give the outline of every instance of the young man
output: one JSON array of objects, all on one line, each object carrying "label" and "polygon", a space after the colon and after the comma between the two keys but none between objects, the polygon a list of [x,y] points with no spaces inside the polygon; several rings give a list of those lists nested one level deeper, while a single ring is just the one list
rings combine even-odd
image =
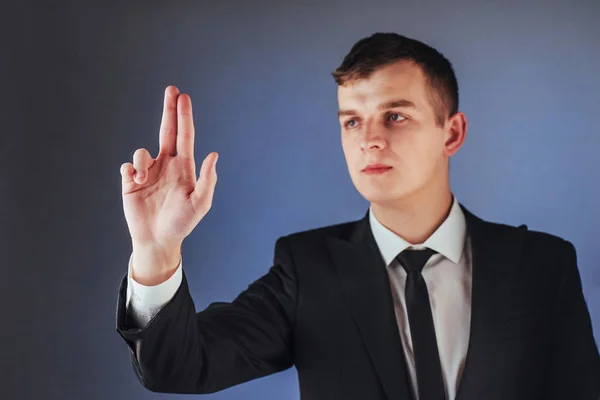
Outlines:
[{"label": "young man", "polygon": [[273,267],[230,303],[216,302],[197,314],[181,264],[181,243],[210,209],[216,180],[216,152],[207,155],[196,182],[193,154],[194,129],[189,96],[170,86],[166,91],[158,157],[154,160],[144,148],[135,151],[133,162],[122,165],[124,209],[133,244],[128,275],[122,280],[118,302],[117,329],[129,346],[136,375],[145,387],[156,392],[210,393],[295,366],[298,372],[302,400],[498,399],[598,399],[600,395],[600,359],[583,293],[573,245],[559,237],[518,227],[483,221],[460,204],[449,188],[449,159],[463,144],[467,129],[466,115],[458,111],[458,88],[452,66],[438,51],[418,41],[395,34],[375,34],[356,43],[333,75],[338,85],[339,116],[343,148],[352,182],[371,205],[362,220],[295,233],[276,239]]}]

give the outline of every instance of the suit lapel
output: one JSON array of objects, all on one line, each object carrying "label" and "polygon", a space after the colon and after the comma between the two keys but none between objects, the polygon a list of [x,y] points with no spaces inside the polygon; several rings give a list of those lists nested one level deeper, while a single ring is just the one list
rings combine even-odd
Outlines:
[{"label": "suit lapel", "polygon": [[[367,210],[366,215],[354,225],[354,229],[347,238],[328,236],[327,242],[333,261],[337,269],[344,294],[388,399],[413,399],[412,391],[405,362],[404,350],[397,324],[387,270],[371,231]],[[516,229],[501,225],[489,223],[477,217],[460,204],[467,222],[467,231],[471,239],[472,257],[472,297],[470,334],[467,354],[457,393],[456,400],[476,398],[485,386],[491,354],[495,348],[494,338],[498,322],[496,314],[494,290],[497,282],[518,264],[527,226],[523,224]]]},{"label": "suit lapel", "polygon": [[371,231],[367,212],[366,216],[357,223],[353,232],[348,240],[330,236],[327,241],[334,263],[337,269],[345,296],[363,339],[375,369],[381,381],[383,388],[389,400],[404,399],[412,399],[412,390],[409,385],[408,376],[406,369],[404,352],[396,320],[387,270]]},{"label": "suit lapel", "polygon": [[468,234],[471,240],[472,256],[472,290],[470,335],[466,358],[456,397],[457,400],[481,398],[480,394],[486,384],[486,377],[493,362],[493,355],[497,348],[496,333],[500,322],[497,316],[497,298],[495,294],[495,288],[513,268],[518,267],[527,226],[523,224],[516,229],[505,225],[489,223],[477,217],[460,204],[466,219]]}]

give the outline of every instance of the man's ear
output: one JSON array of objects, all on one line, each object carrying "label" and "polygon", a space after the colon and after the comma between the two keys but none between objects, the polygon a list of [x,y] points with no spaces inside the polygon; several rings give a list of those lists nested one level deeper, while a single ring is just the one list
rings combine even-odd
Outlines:
[{"label": "man's ear", "polygon": [[468,123],[465,114],[462,112],[458,112],[447,119],[445,126],[445,140],[444,147],[446,156],[449,157],[455,154],[462,146],[466,137]]}]

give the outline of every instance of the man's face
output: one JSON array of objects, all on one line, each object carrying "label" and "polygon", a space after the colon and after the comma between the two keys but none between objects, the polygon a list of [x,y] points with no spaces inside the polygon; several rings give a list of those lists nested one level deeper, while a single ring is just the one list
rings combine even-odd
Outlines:
[{"label": "man's face", "polygon": [[[338,87],[339,119],[341,127],[342,145],[351,178],[359,193],[369,201],[376,203],[389,203],[406,198],[431,184],[441,184],[447,169],[446,159],[449,154],[459,149],[450,149],[446,143],[451,136],[448,124],[443,127],[436,126],[436,118],[425,77],[418,65],[405,61],[400,61],[377,69],[367,78],[357,80]],[[362,170],[370,164],[382,164],[392,167],[382,173],[368,173]]]}]

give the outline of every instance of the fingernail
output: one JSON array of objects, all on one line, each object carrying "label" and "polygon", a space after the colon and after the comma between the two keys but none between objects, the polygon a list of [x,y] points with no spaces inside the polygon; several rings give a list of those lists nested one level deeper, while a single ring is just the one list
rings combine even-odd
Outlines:
[{"label": "fingernail", "polygon": [[139,171],[137,175],[139,180],[143,180],[145,177],[145,172],[141,171]]}]

